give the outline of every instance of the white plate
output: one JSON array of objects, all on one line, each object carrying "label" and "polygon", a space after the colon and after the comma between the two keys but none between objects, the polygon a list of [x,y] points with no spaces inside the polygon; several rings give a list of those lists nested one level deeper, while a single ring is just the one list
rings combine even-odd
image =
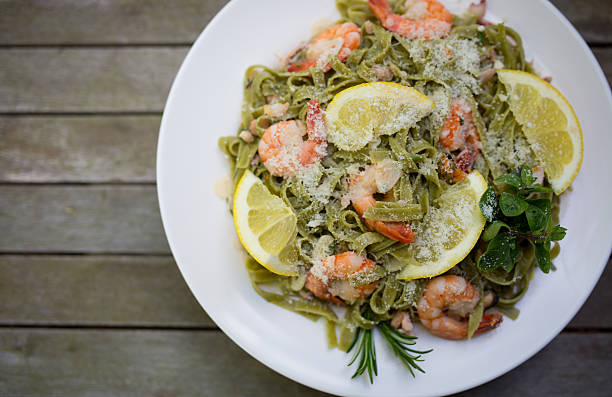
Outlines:
[{"label": "white plate", "polygon": [[499,329],[470,341],[454,342],[433,337],[419,329],[418,348],[434,348],[422,365],[427,373],[412,378],[377,337],[379,374],[372,386],[364,378],[350,380],[354,368],[346,366],[349,356],[337,350],[328,350],[322,322],[315,323],[266,302],[253,291],[249,283],[227,205],[213,193],[213,183],[228,172],[228,167],[217,147],[218,137],[235,134],[239,125],[243,73],[248,65],[258,63],[275,65],[277,54],[285,54],[301,41],[309,37],[311,24],[319,18],[337,16],[334,0],[235,0],[228,4],[204,30],[185,59],[171,90],[162,120],[158,150],[157,177],[160,206],[164,225],[173,254],[187,283],[206,312],[225,333],[252,356],[279,373],[311,387],[335,394],[350,395],[438,395],[456,392],[482,384],[516,367],[545,346],[571,319],[588,296],[604,267],[612,246],[612,208],[608,203],[612,188],[609,166],[612,143],[612,100],[608,84],[592,53],[576,31],[556,9],[544,0],[489,0],[490,10],[520,32],[528,45],[530,58],[535,54],[553,76],[553,82],[575,107],[584,131],[584,163],[571,191],[563,197],[561,224],[569,228],[560,256],[555,262],[558,270],[549,275],[537,274],[527,294],[519,304],[521,315],[517,321],[506,320]]}]

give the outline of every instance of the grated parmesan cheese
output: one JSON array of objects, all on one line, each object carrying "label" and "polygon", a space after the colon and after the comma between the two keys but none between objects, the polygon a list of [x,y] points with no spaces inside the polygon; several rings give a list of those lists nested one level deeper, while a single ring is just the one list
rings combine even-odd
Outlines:
[{"label": "grated parmesan cheese", "polygon": [[412,245],[415,259],[421,263],[432,262],[436,260],[446,251],[456,245],[460,240],[465,231],[459,228],[463,219],[470,217],[474,206],[474,201],[467,197],[461,197],[460,199],[456,199],[441,208],[431,207],[423,222],[413,225],[416,237],[415,241]]}]

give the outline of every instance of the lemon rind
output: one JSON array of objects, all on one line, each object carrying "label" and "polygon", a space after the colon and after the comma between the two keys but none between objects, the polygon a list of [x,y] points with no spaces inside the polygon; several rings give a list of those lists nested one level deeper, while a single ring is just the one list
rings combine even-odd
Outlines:
[{"label": "lemon rind", "polygon": [[[232,204],[234,225],[239,239],[242,245],[251,257],[268,270],[276,274],[287,276],[293,276],[297,275],[297,269],[293,266],[282,263],[277,255],[267,253],[260,245],[255,234],[251,233],[248,224],[248,213],[249,209],[246,198],[252,185],[261,181],[252,172],[247,170],[240,179],[236,187]],[[237,206],[237,202],[243,202],[245,206]],[[249,240],[249,244],[244,242]]]},{"label": "lemon rind", "polygon": [[[512,81],[524,83],[537,89],[544,87],[546,90],[538,90],[543,97],[554,99],[549,95],[545,95],[547,90],[554,93],[556,98],[560,98],[563,105],[567,108],[562,112],[566,115],[571,114],[572,118],[568,120],[567,131],[574,147],[579,146],[579,155],[575,155],[570,163],[566,164],[564,168],[573,170],[569,172],[564,171],[560,177],[554,179],[548,178],[556,195],[560,195],[570,186],[577,176],[581,168],[583,161],[584,148],[583,141],[583,132],[578,118],[572,106],[565,96],[554,86],[534,75],[530,73],[521,71],[506,69],[502,69],[497,72],[501,82],[506,85],[507,81],[511,86],[513,84],[503,77],[511,75],[517,77]],[[577,131],[577,135],[574,135],[571,130]]]}]

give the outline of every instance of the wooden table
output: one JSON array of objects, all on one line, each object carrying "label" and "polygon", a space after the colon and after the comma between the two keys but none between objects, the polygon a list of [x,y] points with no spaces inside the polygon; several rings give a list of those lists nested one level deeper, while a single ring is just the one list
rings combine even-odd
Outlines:
[{"label": "wooden table", "polygon": [[[155,186],[155,151],[160,119],[170,84],[192,41],[226,1],[181,0],[173,1],[139,0],[0,0],[0,396],[89,396],[292,395],[301,396],[322,394],[280,376],[246,354],[221,333],[192,297],[171,256],[160,221]],[[516,370],[465,394],[474,395],[611,395],[612,346],[612,271],[608,269],[582,310],[552,343]],[[612,1],[553,1],[581,31],[608,75],[612,76]]]}]

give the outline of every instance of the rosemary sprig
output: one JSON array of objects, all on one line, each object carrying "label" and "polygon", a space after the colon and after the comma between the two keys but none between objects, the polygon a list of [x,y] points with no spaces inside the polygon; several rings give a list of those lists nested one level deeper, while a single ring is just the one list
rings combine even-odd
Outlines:
[{"label": "rosemary sprig", "polygon": [[416,344],[417,337],[403,334],[393,327],[387,322],[383,322],[378,325],[383,337],[387,340],[395,355],[399,357],[402,362],[409,370],[412,376],[416,377],[413,368],[425,374],[425,371],[417,365],[417,362],[422,362],[421,356],[434,350],[430,349],[425,351],[416,350],[409,347]]},{"label": "rosemary sprig", "polygon": [[[377,325],[381,333],[390,346],[394,353],[409,370],[412,376],[415,377],[415,369],[425,374],[425,371],[416,363],[423,361],[422,355],[430,352],[434,349],[423,351],[413,349],[410,347],[416,344],[417,337],[403,334],[394,328],[387,322],[382,322]],[[373,385],[373,376],[377,376],[376,352],[373,337],[373,328],[369,330],[358,328],[352,343],[346,353],[351,352],[356,347],[354,354],[348,365],[352,365],[359,356],[359,363],[357,369],[352,378],[362,375],[367,371],[370,381]]]},{"label": "rosemary sprig", "polygon": [[348,365],[348,366],[352,365],[356,360],[360,356],[358,367],[352,378],[362,375],[367,370],[371,384],[373,384],[373,374],[377,375],[376,353],[373,338],[373,329],[364,329],[358,328],[354,339],[347,352],[348,353],[357,345],[357,349]]}]

